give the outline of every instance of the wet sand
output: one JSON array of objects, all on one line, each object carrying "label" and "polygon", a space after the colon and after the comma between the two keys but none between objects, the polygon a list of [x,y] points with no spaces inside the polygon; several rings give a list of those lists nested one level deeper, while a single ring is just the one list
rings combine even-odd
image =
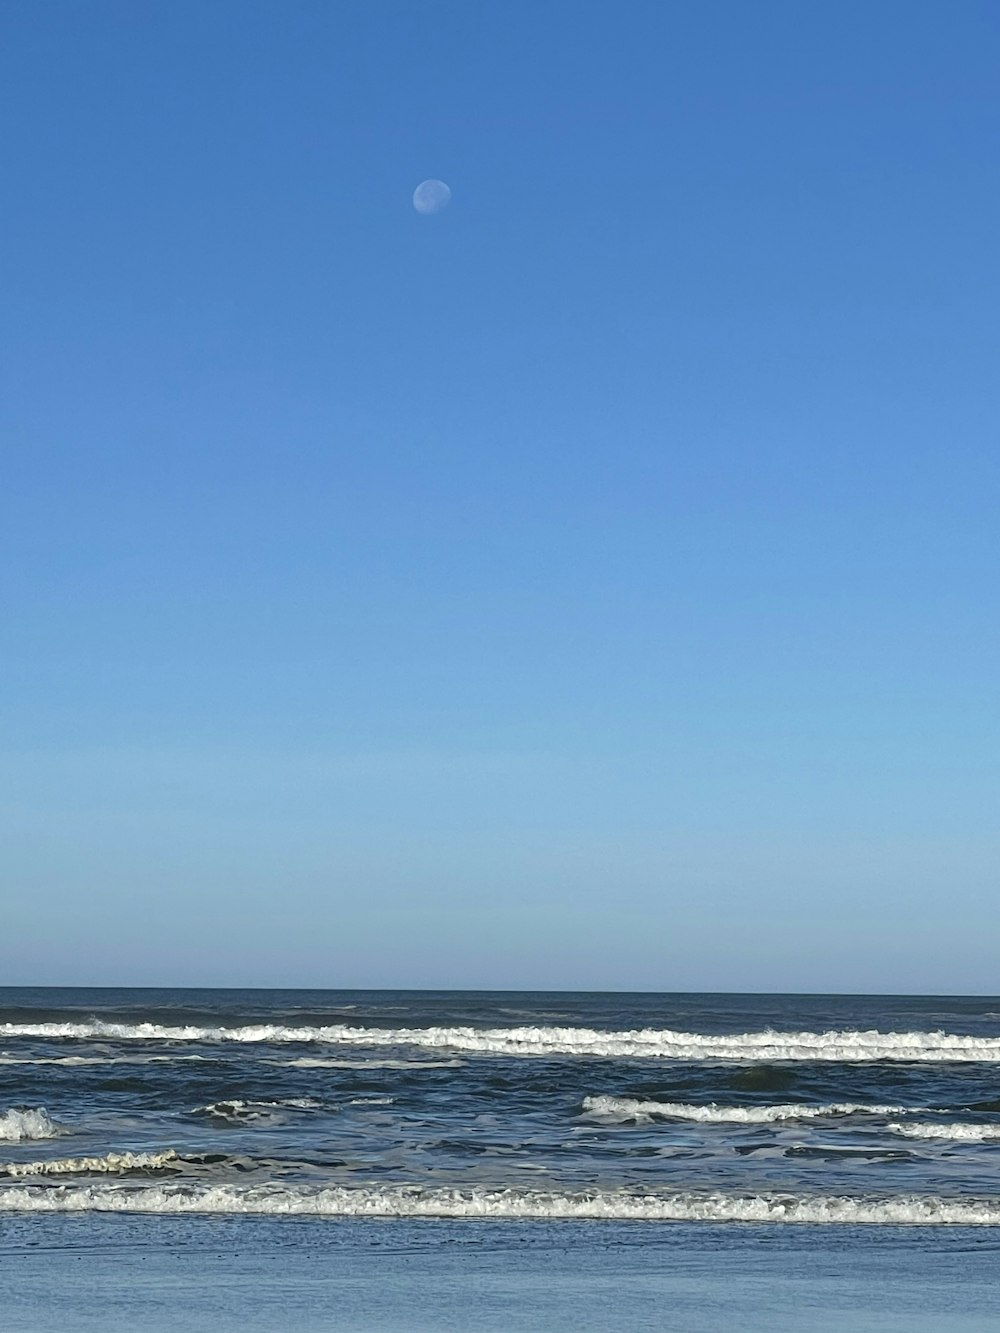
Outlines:
[{"label": "wet sand", "polygon": [[138,1333],[461,1333],[663,1333],[793,1333],[993,1333],[1000,1296],[1000,1242],[991,1230],[607,1223],[338,1221],[290,1218],[13,1217],[0,1224],[0,1274],[5,1326],[23,1333],[95,1333],[112,1328]]}]

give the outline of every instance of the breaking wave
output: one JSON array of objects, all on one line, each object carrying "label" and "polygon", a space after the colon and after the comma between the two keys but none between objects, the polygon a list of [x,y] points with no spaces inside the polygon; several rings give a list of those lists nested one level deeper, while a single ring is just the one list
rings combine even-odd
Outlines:
[{"label": "breaking wave", "polygon": [[55,1123],[44,1108],[18,1108],[14,1107],[0,1115],[0,1141],[9,1142],[18,1142],[28,1140],[41,1140],[57,1137],[64,1132],[63,1127]]},{"label": "breaking wave", "polygon": [[134,1171],[148,1171],[168,1168],[179,1169],[183,1160],[175,1150],[165,1150],[160,1152],[112,1152],[102,1156],[88,1156],[50,1159],[37,1161],[0,1163],[0,1174],[13,1178],[59,1175],[88,1174],[123,1174]]},{"label": "breaking wave", "polygon": [[346,1059],[314,1057],[298,1057],[290,1059],[269,1059],[266,1063],[278,1066],[308,1069],[313,1068],[360,1069],[368,1071],[375,1069],[388,1069],[404,1071],[463,1067],[465,1062],[458,1058],[437,1060],[375,1059]]},{"label": "breaking wave", "polygon": [[520,1190],[386,1188],[205,1186],[198,1188],[160,1185],[133,1187],[99,1184],[52,1187],[0,1189],[0,1211],[162,1213],[275,1214],[387,1218],[551,1219],[808,1224],[938,1226],[1000,1226],[1000,1201],[989,1199],[959,1199],[917,1195],[876,1198],[820,1195],[772,1194],[741,1195],[721,1193],[633,1194],[600,1191],[573,1194]]},{"label": "breaking wave", "polygon": [[893,1132],[914,1139],[980,1142],[1000,1140],[1000,1124],[945,1123],[917,1122],[909,1124],[893,1123],[887,1127]]},{"label": "breaking wave", "polygon": [[609,1096],[589,1096],[584,1098],[582,1108],[584,1114],[609,1123],[649,1122],[655,1119],[665,1119],[718,1124],[764,1124],[785,1121],[867,1114],[875,1116],[904,1113],[907,1108],[896,1105],[889,1106],[851,1103],[834,1103],[825,1105],[787,1104],[743,1107],[712,1104],[703,1105],[642,1100]]},{"label": "breaking wave", "polygon": [[84,1066],[115,1065],[123,1064],[138,1065],[165,1063],[174,1063],[182,1061],[204,1061],[206,1057],[196,1054],[189,1054],[109,1056],[81,1056],[40,1057],[14,1056],[4,1052],[0,1057],[0,1065],[52,1065],[77,1067]]},{"label": "breaking wave", "polygon": [[827,1061],[1000,1062],[1000,1037],[980,1037],[936,1031],[889,1032],[848,1030],[780,1032],[774,1030],[718,1035],[658,1029],[610,1031],[571,1027],[521,1027],[481,1029],[468,1026],[389,1029],[338,1025],[306,1027],[265,1024],[230,1027],[169,1026],[152,1023],[122,1024],[94,1020],[82,1023],[2,1024],[0,1036],[63,1039],[263,1043],[314,1042],[337,1046],[378,1048],[406,1046],[508,1056],[594,1056],[685,1060]]},{"label": "breaking wave", "polygon": [[191,1114],[243,1125],[248,1122],[280,1118],[280,1113],[285,1110],[298,1111],[314,1110],[321,1107],[322,1103],[313,1098],[289,1098],[276,1100],[222,1100],[194,1110]]}]

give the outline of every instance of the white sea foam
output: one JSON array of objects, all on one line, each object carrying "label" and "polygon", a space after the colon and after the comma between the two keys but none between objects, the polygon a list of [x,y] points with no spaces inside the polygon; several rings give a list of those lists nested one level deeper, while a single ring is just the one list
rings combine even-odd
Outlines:
[{"label": "white sea foam", "polygon": [[866,1114],[878,1116],[903,1113],[907,1108],[898,1106],[846,1103],[835,1103],[823,1105],[787,1104],[756,1106],[728,1106],[711,1103],[705,1105],[642,1100],[609,1096],[584,1097],[582,1108],[586,1115],[608,1123],[645,1122],[660,1118],[702,1123],[735,1124],[764,1124],[784,1121]]},{"label": "white sea foam", "polygon": [[159,1152],[112,1152],[102,1156],[86,1156],[71,1158],[61,1158],[24,1162],[0,1162],[0,1175],[16,1178],[55,1175],[68,1175],[90,1173],[114,1174],[140,1170],[153,1170],[178,1166],[182,1160],[173,1149]]},{"label": "white sea foam", "polygon": [[63,1127],[55,1123],[43,1107],[36,1108],[12,1108],[0,1115],[0,1141],[9,1142],[18,1142],[28,1140],[42,1140],[57,1137],[64,1132]]},{"label": "white sea foam", "polygon": [[463,1067],[466,1062],[460,1059],[425,1060],[387,1059],[347,1059],[312,1057],[299,1057],[290,1059],[268,1059],[266,1063],[283,1067],[306,1068],[333,1068],[370,1070],[375,1069],[413,1070]]},{"label": "white sea foam", "polygon": [[978,1124],[957,1122],[953,1123],[917,1122],[913,1123],[892,1123],[887,1127],[897,1134],[916,1139],[976,1142],[983,1142],[1000,1140],[1000,1124]]},{"label": "white sea foam", "polygon": [[734,1034],[703,1034],[663,1029],[608,1031],[570,1027],[521,1027],[481,1029],[466,1026],[387,1029],[342,1025],[292,1027],[270,1024],[224,1027],[170,1026],[150,1023],[122,1024],[94,1020],[82,1023],[3,1024],[0,1036],[14,1037],[257,1043],[317,1042],[331,1045],[376,1048],[405,1046],[510,1056],[599,1056],[685,1060],[836,1061],[1000,1062],[1000,1037],[980,1037],[936,1031],[891,1032],[846,1030],[781,1032],[772,1030]]},{"label": "white sea foam", "polygon": [[213,1118],[242,1123],[249,1121],[273,1119],[284,1110],[301,1111],[312,1110],[321,1107],[322,1103],[313,1098],[288,1098],[276,1100],[250,1100],[234,1099],[224,1100],[194,1109],[192,1114],[209,1116]]},{"label": "white sea foam", "polygon": [[0,1057],[0,1065],[58,1065],[71,1067],[126,1064],[131,1065],[140,1065],[158,1063],[173,1063],[183,1061],[204,1061],[206,1057],[196,1054],[181,1054],[134,1056],[77,1056],[43,1057],[12,1056],[5,1052]]},{"label": "white sea foam", "polygon": [[873,1225],[943,1225],[1000,1226],[1000,1201],[993,1199],[954,1199],[918,1195],[883,1198],[784,1194],[741,1195],[724,1193],[630,1194],[619,1192],[562,1193],[528,1190],[460,1190],[405,1188],[316,1188],[284,1186],[117,1186],[99,1184],[40,1188],[0,1188],[0,1211],[261,1214],[291,1214],[339,1217],[428,1218],[563,1219]]}]

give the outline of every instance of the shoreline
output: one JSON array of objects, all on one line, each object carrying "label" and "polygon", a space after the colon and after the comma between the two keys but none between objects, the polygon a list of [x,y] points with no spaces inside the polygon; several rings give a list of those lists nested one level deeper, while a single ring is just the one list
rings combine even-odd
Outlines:
[{"label": "shoreline", "polygon": [[863,1327],[885,1333],[984,1333],[995,1325],[996,1241],[976,1229],[765,1227],[679,1223],[666,1228],[646,1223],[375,1219],[89,1216],[8,1216],[0,1220],[0,1268],[9,1325],[23,1333],[88,1333],[103,1326],[149,1333],[271,1333],[445,1333],[605,1333],[615,1328],[644,1333],[676,1327],[687,1333],[715,1333],[728,1326],[754,1333],[823,1333]]}]

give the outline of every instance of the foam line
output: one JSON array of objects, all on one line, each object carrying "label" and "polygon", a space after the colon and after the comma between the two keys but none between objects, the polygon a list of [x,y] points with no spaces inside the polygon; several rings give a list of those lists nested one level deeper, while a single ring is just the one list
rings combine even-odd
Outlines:
[{"label": "foam line", "polygon": [[590,1096],[583,1099],[582,1107],[584,1114],[608,1123],[649,1122],[655,1119],[668,1119],[711,1124],[760,1124],[828,1117],[832,1118],[863,1114],[879,1116],[904,1113],[907,1108],[896,1105],[834,1103],[822,1105],[790,1104],[755,1106],[728,1106],[711,1103],[704,1105],[641,1100],[608,1096]]},{"label": "foam line", "polygon": [[887,1127],[895,1133],[914,1139],[980,1142],[1000,1140],[1000,1124],[992,1124],[916,1122],[906,1124],[892,1123]]},{"label": "foam line", "polygon": [[269,1120],[280,1119],[280,1113],[285,1110],[302,1111],[318,1109],[322,1104],[314,1098],[289,1098],[276,1100],[257,1100],[227,1099],[197,1108],[191,1114],[207,1116],[212,1119],[222,1120],[237,1124],[260,1120]]},{"label": "foam line", "polygon": [[47,1159],[27,1162],[0,1162],[0,1176],[19,1178],[37,1176],[87,1174],[91,1173],[114,1174],[140,1170],[144,1171],[179,1167],[182,1161],[174,1149],[158,1152],[111,1152],[103,1156]]},{"label": "foam line", "polygon": [[152,1023],[122,1024],[93,1020],[81,1023],[0,1024],[0,1036],[8,1038],[79,1039],[268,1044],[316,1042],[334,1046],[379,1048],[405,1046],[507,1056],[596,1056],[685,1060],[830,1061],[1000,1062],[1000,1037],[981,1037],[935,1031],[884,1032],[848,1030],[780,1032],[772,1030],[734,1034],[703,1034],[663,1029],[608,1031],[571,1027],[523,1027],[480,1029],[466,1026],[391,1029],[337,1025],[292,1027],[270,1024],[223,1027],[171,1026]]},{"label": "foam line", "polygon": [[772,1223],[826,1225],[1000,1226],[1000,1201],[992,1199],[960,1199],[918,1195],[877,1198],[783,1194],[740,1195],[720,1193],[698,1194],[640,1195],[615,1192],[564,1194],[537,1191],[472,1189],[253,1187],[226,1185],[196,1187],[160,1186],[131,1187],[104,1183],[42,1188],[0,1187],[0,1211],[203,1214],[311,1215],[328,1217],[593,1220]]}]

